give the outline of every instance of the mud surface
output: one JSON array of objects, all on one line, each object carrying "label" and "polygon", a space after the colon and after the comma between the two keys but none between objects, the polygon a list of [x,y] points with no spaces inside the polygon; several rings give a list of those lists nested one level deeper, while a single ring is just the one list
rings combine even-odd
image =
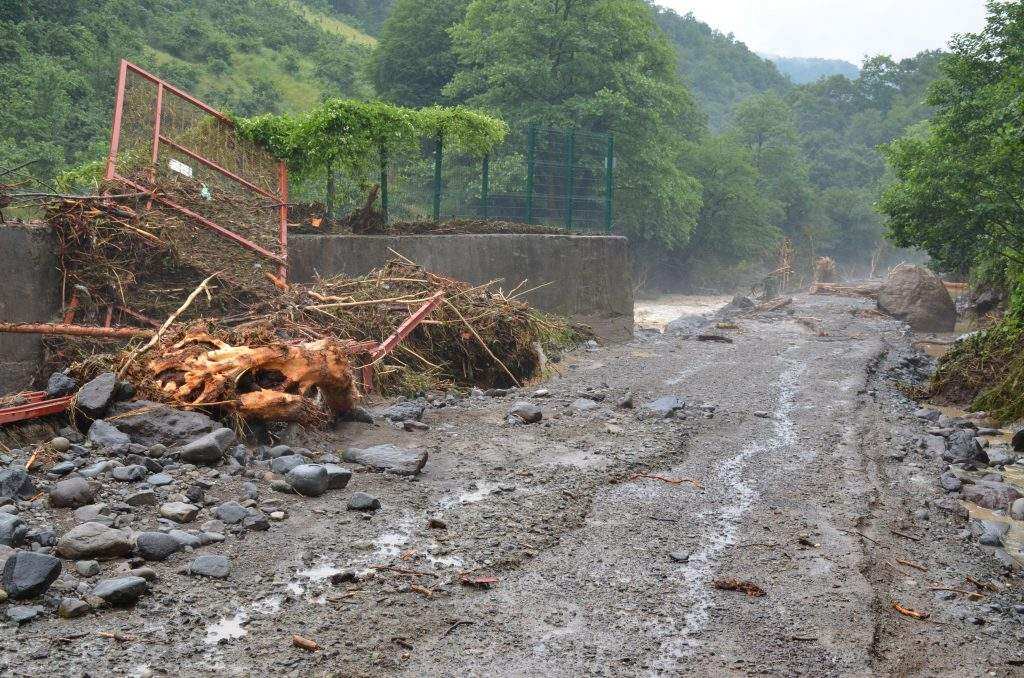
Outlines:
[{"label": "mud surface", "polygon": [[[821,320],[816,332],[785,314],[737,321],[739,329],[724,331],[735,343],[713,343],[651,332],[628,344],[568,356],[545,397],[531,397],[532,388],[498,398],[478,397],[426,412],[427,432],[409,433],[384,425],[344,424],[326,440],[300,441],[339,450],[387,442],[426,449],[431,458],[416,479],[358,471],[347,489],[315,499],[286,496],[290,518],[272,528],[202,550],[230,556],[234,567],[227,581],[199,580],[179,573],[192,557],[184,553],[156,566],[155,591],[132,608],[65,620],[54,618],[0,629],[0,671],[5,675],[633,676],[638,675],[1017,675],[1021,669],[1020,581],[965,535],[966,518],[932,506],[944,494],[935,481],[942,462],[917,453],[912,441],[924,428],[890,378],[911,341],[898,323],[852,312],[867,301],[800,296],[793,313]],[[508,427],[504,417],[512,403],[528,399],[544,408],[541,424]],[[664,395],[686,400],[685,417],[647,417],[641,405]],[[346,511],[346,501],[354,490],[375,494],[384,506],[373,515]],[[723,577],[751,581],[767,592],[762,598],[713,587]],[[239,497],[241,480],[223,476],[209,493],[224,500]],[[313,652],[292,646],[293,633],[314,640],[322,649]],[[604,401],[582,414],[570,404],[587,395]],[[896,612],[892,603],[930,615],[922,621]],[[636,409],[616,406],[628,391],[633,393]],[[445,529],[427,526],[431,517],[442,519]],[[121,640],[97,636],[97,631],[116,633]],[[104,577],[119,566],[107,562]]]}]

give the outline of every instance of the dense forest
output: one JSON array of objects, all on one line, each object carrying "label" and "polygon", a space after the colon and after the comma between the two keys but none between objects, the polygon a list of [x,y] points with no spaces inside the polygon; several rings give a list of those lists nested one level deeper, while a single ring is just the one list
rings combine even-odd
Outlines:
[{"label": "dense forest", "polygon": [[847,61],[834,59],[785,57],[773,55],[765,55],[775,66],[795,84],[809,84],[830,76],[841,75],[850,79],[857,79],[860,70],[858,66]]},{"label": "dense forest", "polygon": [[885,256],[882,219],[873,206],[890,178],[879,149],[930,116],[924,92],[939,73],[940,54],[931,52],[898,63],[882,55],[868,60],[855,78],[832,74],[802,85],[795,82],[831,72],[842,65],[809,62],[791,76],[732,37],[694,19],[638,0],[394,0],[225,0],[215,3],[163,0],[143,4],[124,0],[0,0],[0,167],[38,159],[32,171],[43,178],[105,154],[117,59],[127,57],[237,115],[306,111],[329,97],[379,98],[411,107],[466,104],[501,117],[514,129],[534,124],[616,135],[615,223],[633,240],[642,261],[674,285],[716,286],[743,275],[753,281],[770,265],[783,238],[791,240],[804,262],[828,254],[850,269],[865,270]]}]

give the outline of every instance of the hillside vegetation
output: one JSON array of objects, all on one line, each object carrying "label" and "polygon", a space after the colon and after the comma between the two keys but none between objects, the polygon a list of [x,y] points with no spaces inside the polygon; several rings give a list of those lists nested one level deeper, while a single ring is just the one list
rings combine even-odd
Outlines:
[{"label": "hillside vegetation", "polygon": [[49,177],[64,167],[105,155],[118,63],[123,56],[193,92],[214,105],[242,114],[306,109],[328,95],[370,95],[370,89],[359,78],[372,39],[335,18],[293,2],[281,0],[225,0],[198,3],[187,0],[155,0],[145,3],[110,0],[0,0],[0,168],[39,159],[32,169],[38,176]]},{"label": "hillside vegetation", "polygon": [[766,57],[785,75],[795,84],[809,84],[830,76],[840,75],[850,79],[856,79],[861,71],[857,65],[843,60],[815,58],[783,57],[771,55]]}]

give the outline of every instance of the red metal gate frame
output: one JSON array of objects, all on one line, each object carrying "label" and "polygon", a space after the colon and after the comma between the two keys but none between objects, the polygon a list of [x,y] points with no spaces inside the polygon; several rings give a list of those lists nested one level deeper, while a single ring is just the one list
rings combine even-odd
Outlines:
[{"label": "red metal gate frame", "polygon": [[142,192],[152,192],[152,188],[148,188],[117,173],[116,164],[119,147],[128,72],[132,72],[157,86],[157,93],[155,105],[151,158],[154,170],[159,156],[160,145],[164,144],[183,154],[251,191],[275,201],[278,209],[280,253],[275,253],[203,216],[162,196],[153,194],[151,199],[181,213],[205,227],[234,242],[279,264],[278,274],[283,281],[287,278],[287,246],[288,180],[287,169],[284,162],[278,161],[278,195],[266,190],[220,166],[197,151],[179,144],[162,134],[161,127],[164,94],[169,93],[182,99],[233,128],[234,122],[227,116],[193,96],[126,60],[121,60],[120,65],[109,155],[107,160],[105,176],[107,181],[115,180]]}]

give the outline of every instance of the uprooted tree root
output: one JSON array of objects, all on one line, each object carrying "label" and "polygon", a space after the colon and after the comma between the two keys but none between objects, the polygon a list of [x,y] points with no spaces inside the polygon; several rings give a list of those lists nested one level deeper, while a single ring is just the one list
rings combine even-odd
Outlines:
[{"label": "uprooted tree root", "polygon": [[940,361],[936,374],[922,395],[961,405],[966,405],[976,411],[987,411],[994,420],[1005,423],[1024,418],[1024,324],[1019,318],[1009,317],[991,328],[958,341]]}]

